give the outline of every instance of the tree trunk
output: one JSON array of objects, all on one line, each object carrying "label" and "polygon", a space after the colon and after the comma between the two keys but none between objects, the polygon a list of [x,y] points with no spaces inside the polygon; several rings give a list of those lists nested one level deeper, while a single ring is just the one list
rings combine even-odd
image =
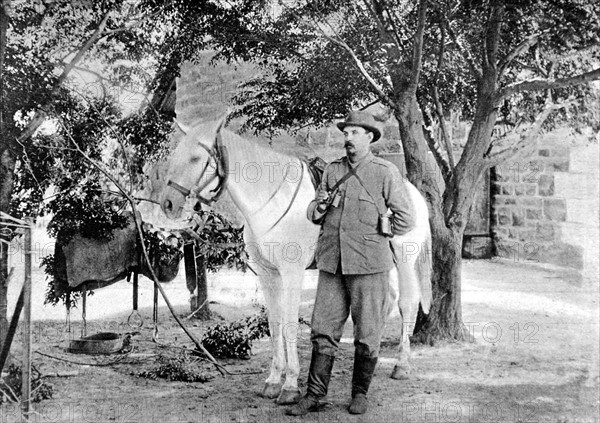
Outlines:
[{"label": "tree trunk", "polygon": [[415,330],[416,338],[430,343],[437,339],[446,339],[459,340],[464,339],[464,326],[462,322],[461,293],[461,257],[464,226],[450,229],[447,225],[443,212],[443,199],[441,193],[441,174],[427,169],[427,156],[428,148],[423,133],[423,118],[414,93],[400,97],[396,114],[405,156],[408,178],[421,192],[427,200],[430,214],[430,223],[432,234],[432,254],[433,268],[432,279],[433,303],[428,316],[420,315]]},{"label": "tree trunk", "polygon": [[[0,211],[7,213],[10,211],[10,202],[12,194],[13,178],[16,161],[8,148],[4,144],[0,153]],[[7,309],[8,283],[8,247],[3,243],[1,247],[0,264],[0,340],[3,341],[8,330]],[[12,238],[8,232],[3,229],[0,232],[0,237],[4,240],[8,241]]]},{"label": "tree trunk", "polygon": [[[13,178],[15,167],[15,160],[9,149],[10,144],[7,139],[4,122],[4,80],[3,75],[6,46],[6,34],[8,26],[8,17],[7,12],[10,2],[4,0],[0,0],[0,211],[8,213],[11,199]],[[0,259],[0,341],[3,342],[8,331],[7,310],[7,279],[8,253],[6,245],[2,245]],[[8,239],[4,233],[0,233],[1,239]]]},{"label": "tree trunk", "polygon": [[414,331],[417,339],[425,343],[432,344],[434,340],[441,339],[464,340],[466,335],[462,319],[461,285],[462,247],[463,231],[450,232],[441,219],[430,219],[432,234],[432,247],[433,263],[432,282],[433,300],[428,317],[420,312]]}]

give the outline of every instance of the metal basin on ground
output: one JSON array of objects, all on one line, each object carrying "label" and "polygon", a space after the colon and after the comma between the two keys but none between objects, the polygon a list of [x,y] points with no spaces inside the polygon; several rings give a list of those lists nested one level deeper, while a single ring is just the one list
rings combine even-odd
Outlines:
[{"label": "metal basin on ground", "polygon": [[70,341],[68,351],[72,353],[91,354],[108,354],[115,353],[121,350],[123,346],[123,338],[118,333],[104,332],[101,332],[82,338]]}]

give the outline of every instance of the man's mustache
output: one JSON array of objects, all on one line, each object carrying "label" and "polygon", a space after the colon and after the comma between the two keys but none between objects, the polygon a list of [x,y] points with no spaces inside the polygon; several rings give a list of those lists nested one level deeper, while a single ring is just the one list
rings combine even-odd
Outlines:
[{"label": "man's mustache", "polygon": [[353,147],[354,147],[354,144],[350,143],[351,142],[347,142],[344,144],[344,148]]}]

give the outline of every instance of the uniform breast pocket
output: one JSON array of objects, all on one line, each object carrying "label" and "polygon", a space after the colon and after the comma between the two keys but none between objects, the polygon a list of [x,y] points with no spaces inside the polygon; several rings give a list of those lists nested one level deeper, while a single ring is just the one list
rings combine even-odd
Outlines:
[{"label": "uniform breast pocket", "polygon": [[359,221],[374,228],[377,228],[378,216],[377,208],[372,198],[366,194],[361,194],[358,198],[359,207],[358,208],[358,215]]}]

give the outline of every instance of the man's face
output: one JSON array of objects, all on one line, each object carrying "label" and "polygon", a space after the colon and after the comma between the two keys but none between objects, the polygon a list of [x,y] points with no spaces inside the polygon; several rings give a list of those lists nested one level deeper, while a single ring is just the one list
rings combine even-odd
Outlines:
[{"label": "man's face", "polygon": [[344,146],[347,156],[351,159],[359,159],[363,157],[368,153],[370,144],[373,138],[373,133],[364,129],[364,128],[357,126],[349,126],[351,125],[345,127],[343,131],[345,142]]}]

